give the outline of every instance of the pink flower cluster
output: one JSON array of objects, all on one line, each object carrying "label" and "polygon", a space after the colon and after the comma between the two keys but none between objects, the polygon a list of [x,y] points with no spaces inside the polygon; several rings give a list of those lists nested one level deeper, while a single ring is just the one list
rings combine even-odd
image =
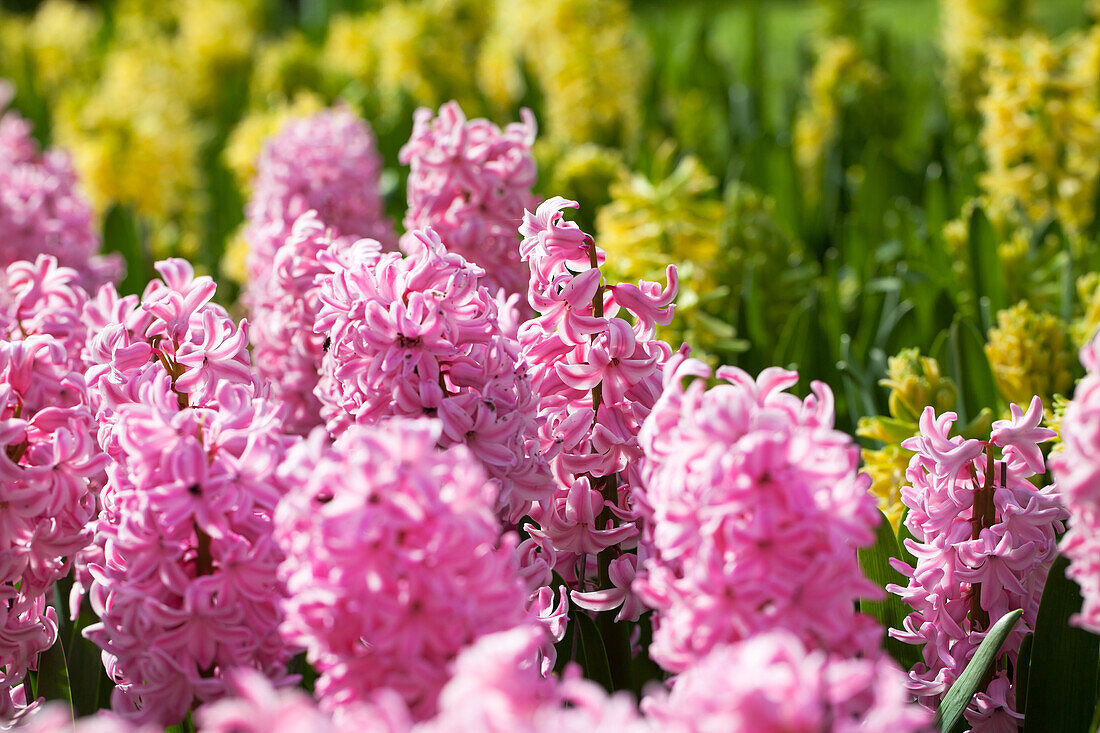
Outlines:
[{"label": "pink flower cluster", "polygon": [[249,369],[246,324],[234,325],[223,309],[209,302],[216,288],[208,276],[196,278],[187,262],[171,260],[156,265],[164,281],[151,283],[141,298],[118,298],[108,286],[89,307],[89,320],[97,325],[88,350],[96,362],[87,373],[99,409],[100,441],[112,458],[102,493],[95,548],[85,562],[92,608],[101,621],[85,630],[84,635],[102,648],[105,666],[116,685],[111,701],[115,710],[139,722],[176,723],[199,701],[215,699],[229,691],[226,671],[240,667],[257,668],[273,679],[282,681],[290,652],[279,636],[283,590],[275,575],[282,556],[272,536],[272,514],[281,494],[274,472],[291,442],[281,431],[281,407],[258,392]]},{"label": "pink flower cluster", "polygon": [[[605,285],[600,269],[605,255],[577,225],[564,219],[561,209],[578,205],[559,196],[543,202],[534,214],[523,213],[521,255],[530,265],[529,303],[538,315],[520,326],[521,359],[527,364],[537,396],[540,452],[549,459],[557,490],[549,506],[536,507],[530,515],[538,524],[530,533],[549,540],[557,554],[555,569],[580,589],[572,596],[579,606],[605,612],[629,603],[629,587],[637,561],[624,555],[636,542],[637,530],[630,496],[639,483],[642,451],[637,438],[638,430],[660,394],[662,369],[673,350],[654,336],[656,323],[670,323],[677,286],[674,267],[668,267],[669,284],[664,290],[656,283]],[[588,571],[597,572],[601,562],[587,560],[606,552],[604,565],[615,563],[615,574],[607,573],[615,588],[587,588]],[[635,619],[641,607],[629,605],[619,617]]]},{"label": "pink flower cluster", "polygon": [[34,262],[18,261],[11,263],[0,276],[0,336],[9,340],[17,340],[32,335],[44,335],[54,337],[61,345],[71,368],[82,373],[84,365],[81,358],[87,331],[83,318],[87,295],[78,282],[78,273],[71,268],[59,266],[57,259],[49,255],[38,255]]},{"label": "pink flower cluster", "polygon": [[393,227],[384,214],[378,183],[382,165],[370,127],[350,110],[337,107],[291,123],[267,143],[258,161],[254,192],[246,211],[248,221],[245,236],[250,248],[248,262],[249,278],[243,300],[250,310],[255,328],[252,336],[257,371],[273,385],[275,397],[289,404],[288,430],[303,435],[321,422],[313,390],[317,382],[321,354],[320,341],[311,337],[317,305],[315,278],[319,273],[317,256],[334,243],[345,244],[365,236],[394,247]]},{"label": "pink flower cluster", "polygon": [[90,479],[102,470],[104,458],[93,438],[93,416],[89,406],[83,375],[70,364],[63,342],[49,335],[31,335],[19,340],[0,339],[0,551],[0,722],[15,713],[8,689],[20,683],[28,669],[35,668],[37,655],[55,643],[57,632],[57,616],[47,600],[55,582],[69,573],[73,557],[91,538],[89,524],[96,514]]},{"label": "pink flower cluster", "polygon": [[[250,282],[253,292],[252,313],[254,327],[251,331],[257,370],[270,380],[274,395],[287,405],[286,429],[291,434],[304,435],[322,423],[320,402],[314,394],[324,353],[323,336],[312,331],[320,307],[318,277],[329,272],[323,263],[328,249],[341,246],[333,242],[332,234],[318,218],[315,211],[308,211],[295,220],[288,234],[274,254],[267,280],[261,287]],[[257,294],[262,288],[263,296]]]},{"label": "pink flower cluster", "polygon": [[77,178],[68,155],[58,150],[40,151],[32,136],[30,123],[12,111],[4,111],[7,101],[4,90],[0,88],[0,233],[0,268],[17,261],[32,259],[41,254],[52,255],[63,265],[76,270],[81,285],[90,289],[117,277],[122,266],[117,255],[108,257],[98,256],[100,244],[90,206],[79,188]]},{"label": "pink flower cluster", "polygon": [[536,166],[531,150],[536,134],[535,119],[529,109],[522,110],[523,122],[508,124],[504,130],[486,119],[467,120],[456,101],[443,104],[434,120],[432,110],[423,107],[415,112],[412,136],[399,153],[400,163],[411,166],[407,186],[408,209],[403,223],[408,231],[431,226],[438,233],[449,249],[484,268],[486,285],[492,290],[501,289],[508,293],[523,293],[528,281],[528,270],[520,260],[516,231],[526,210],[534,207],[537,202],[531,191],[536,179]]},{"label": "pink flower cluster", "polygon": [[[877,648],[881,631],[871,618],[856,612],[856,600],[876,592],[857,566],[856,549],[873,543],[877,512],[865,478],[857,473],[859,453],[851,438],[833,428],[833,397],[828,387],[815,381],[812,395],[804,400],[783,391],[797,383],[798,374],[777,367],[764,370],[756,380],[738,368],[722,367],[716,375],[727,382],[706,390],[710,369],[700,361],[686,359],[668,374],[666,390],[642,428],[640,441],[645,453],[644,482],[634,495],[645,522],[644,547],[649,551],[633,587],[656,612],[651,655],[664,669],[683,671],[718,647],[776,628],[792,633],[809,647],[849,656]],[[701,378],[683,387],[686,377]]]},{"label": "pink flower cluster", "polygon": [[1069,514],[1069,529],[1062,539],[1061,551],[1071,560],[1067,575],[1080,585],[1084,603],[1081,611],[1073,622],[1100,635],[1100,472],[1100,358],[1100,335],[1081,350],[1081,360],[1088,373],[1079,383],[1062,419],[1062,446],[1052,454],[1050,461],[1060,496]]},{"label": "pink flower cluster", "polygon": [[793,731],[828,731],[832,733],[897,733],[935,730],[930,713],[909,702],[905,687],[905,675],[889,657],[844,658],[805,648],[796,636],[786,631],[778,630],[758,634],[736,644],[718,646],[673,681],[670,693],[652,695],[641,704],[655,730],[670,733],[782,733]]},{"label": "pink flower cluster", "polygon": [[[902,445],[915,452],[905,476],[910,484],[902,488],[902,500],[909,509],[905,523],[914,538],[904,544],[917,560],[914,568],[895,560],[895,567],[909,579],[907,587],[887,586],[887,590],[900,596],[914,610],[904,621],[904,629],[891,631],[894,637],[911,644],[923,644],[923,659],[910,671],[910,688],[924,704],[934,707],[962,671],[991,625],[1010,611],[1023,608],[1024,614],[1003,647],[1002,655],[1014,667],[1021,640],[1034,626],[1045,578],[1056,551],[1056,537],[1065,516],[1053,487],[1037,488],[1030,479],[1045,472],[1044,459],[1038,444],[1054,436],[1054,432],[1041,427],[1042,403],[1036,396],[1026,413],[1012,404],[1011,419],[994,422],[990,443],[949,435],[957,415],[949,412],[937,418],[932,407],[927,407],[920,419],[920,434]],[[965,715],[975,731],[1013,728],[1023,716],[1015,709],[1013,681],[1001,665],[1001,670],[969,706]],[[1001,447],[1004,459],[993,462],[992,446]]]},{"label": "pink flower cluster", "polygon": [[511,522],[525,515],[532,503],[546,501],[550,480],[535,443],[535,403],[524,365],[519,359],[515,342],[505,336],[498,321],[498,303],[481,282],[482,270],[446,250],[432,229],[408,234],[405,241],[406,256],[380,252],[366,240],[351,247],[333,267],[332,275],[322,280],[316,332],[324,338],[325,356],[317,392],[329,432],[337,436],[353,423],[372,425],[392,417],[437,417],[441,423],[440,447],[464,444],[499,485],[498,509]]},{"label": "pink flower cluster", "polygon": [[311,664],[321,673],[315,692],[329,711],[367,700],[373,692],[389,687],[406,702],[416,719],[428,718],[435,712],[438,693],[458,652],[482,635],[512,627],[524,620],[526,592],[518,574],[514,535],[503,535],[493,511],[495,492],[480,465],[463,445],[438,450],[444,426],[438,421],[394,419],[379,427],[351,426],[331,447],[320,429],[292,451],[279,473],[289,490],[276,515],[276,536],[287,557],[280,570],[289,591],[284,631],[288,639],[305,647]]}]

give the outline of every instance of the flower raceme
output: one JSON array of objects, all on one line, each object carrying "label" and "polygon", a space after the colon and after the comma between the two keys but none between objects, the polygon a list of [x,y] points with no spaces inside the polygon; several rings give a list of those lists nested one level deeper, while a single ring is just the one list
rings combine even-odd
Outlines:
[{"label": "flower raceme", "polygon": [[1094,633],[1100,633],[1100,483],[1097,479],[1097,471],[1100,464],[1096,448],[1100,443],[1100,336],[1095,338],[1080,351],[1081,360],[1088,373],[1078,384],[1061,422],[1062,446],[1051,455],[1051,465],[1061,497],[1069,514],[1069,529],[1062,540],[1061,551],[1071,560],[1066,574],[1080,585],[1084,602],[1081,612],[1072,621]]},{"label": "flower raceme", "polygon": [[105,667],[116,684],[111,703],[115,711],[141,723],[171,724],[180,721],[195,702],[216,699],[231,690],[227,670],[242,667],[257,669],[277,682],[289,681],[284,670],[291,653],[278,634],[283,590],[275,575],[282,556],[272,537],[272,514],[281,493],[273,475],[291,440],[282,431],[283,408],[254,383],[247,350],[247,324],[234,325],[221,307],[210,302],[216,288],[209,277],[195,277],[188,263],[173,259],[156,265],[164,280],[151,283],[141,298],[120,298],[106,286],[86,310],[93,331],[87,352],[94,364],[87,370],[100,427],[99,440],[110,457],[93,547],[83,557],[84,572],[78,576],[100,621],[86,629],[84,635],[103,649]]},{"label": "flower raceme", "polygon": [[847,658],[804,647],[796,636],[782,629],[757,634],[735,644],[718,646],[673,680],[669,693],[653,693],[641,703],[653,730],[671,733],[778,733],[782,731],[829,731],[833,733],[854,733],[858,731],[932,731],[932,714],[910,703],[905,686],[905,675],[889,657],[880,654],[862,658]]},{"label": "flower raceme", "polygon": [[[1056,540],[1066,514],[1053,487],[1037,488],[1033,479],[1046,471],[1039,443],[1054,437],[1054,431],[1040,427],[1044,409],[1037,395],[1026,411],[1012,404],[1010,419],[994,422],[989,442],[949,435],[957,416],[950,411],[938,416],[929,406],[920,417],[920,434],[901,443],[914,454],[906,474],[909,485],[902,488],[902,500],[909,509],[905,524],[913,536],[904,543],[917,562],[913,567],[894,560],[895,567],[909,580],[907,586],[887,586],[887,590],[900,596],[913,610],[893,636],[909,644],[923,644],[923,661],[910,670],[910,689],[926,706],[933,707],[957,678],[992,624],[1012,610],[1023,609],[1023,617],[1005,642],[1001,655],[1014,668],[1022,637],[1033,629],[1046,575],[1057,549]],[[983,692],[978,693],[965,712],[974,730],[1001,730],[1023,718],[1016,708],[1013,682],[1003,664]],[[1000,448],[1004,459],[994,461],[994,448]]]},{"label": "flower raceme", "polygon": [[93,416],[89,406],[83,375],[70,362],[63,342],[49,335],[30,335],[23,339],[0,339],[0,508],[0,649],[0,723],[15,714],[15,701],[9,693],[36,664],[38,654],[54,644],[57,633],[57,617],[46,598],[56,582],[70,571],[74,555],[91,540],[89,525],[95,514],[95,500],[91,488],[92,478],[103,469],[104,458],[93,438]]},{"label": "flower raceme", "polygon": [[372,694],[386,687],[401,697],[416,719],[430,718],[457,653],[480,636],[512,627],[524,621],[527,591],[519,575],[515,535],[502,535],[493,509],[497,491],[470,450],[461,444],[439,451],[444,428],[440,421],[395,418],[380,426],[351,425],[331,446],[320,428],[291,452],[279,474],[288,491],[276,514],[276,538],[287,556],[279,571],[289,590],[284,631],[288,639],[305,647],[311,664],[320,672],[315,693],[328,711],[368,700]]},{"label": "flower raceme", "polygon": [[443,104],[435,118],[430,108],[422,108],[415,111],[412,136],[400,152],[400,162],[411,167],[407,186],[408,206],[404,224],[409,231],[431,226],[451,250],[485,269],[484,284],[492,290],[502,289],[508,293],[522,293],[527,284],[528,270],[521,262],[515,233],[526,209],[533,208],[537,201],[531,192],[536,176],[536,166],[531,150],[536,134],[535,120],[530,110],[522,110],[522,122],[509,124],[503,130],[485,118],[467,121],[457,102]]},{"label": "flower raceme", "polygon": [[[562,210],[577,204],[557,196],[542,203],[534,213],[524,212],[521,254],[530,267],[529,302],[537,315],[519,327],[520,354],[530,371],[533,389],[537,393],[540,452],[548,457],[555,480],[555,494],[549,505],[537,507],[530,516],[537,522],[530,534],[548,539],[556,552],[556,570],[574,585],[573,600],[588,610],[607,611],[621,607],[633,621],[640,608],[626,591],[636,563],[624,559],[635,543],[637,532],[630,496],[640,480],[638,430],[660,394],[662,369],[673,349],[654,337],[655,325],[670,323],[677,286],[674,267],[669,266],[667,287],[652,282],[605,284],[601,270],[605,255],[575,223],[563,219]],[[598,573],[597,588],[588,588],[589,573]],[[589,556],[600,556],[599,562],[587,563]],[[609,575],[615,562],[615,580]]]},{"label": "flower raceme", "polygon": [[312,392],[317,383],[321,352],[321,339],[310,338],[317,308],[315,276],[319,274],[318,257],[331,246],[349,244],[360,238],[373,238],[391,249],[396,245],[391,223],[385,218],[378,184],[382,166],[371,128],[348,109],[336,108],[287,124],[266,146],[258,162],[253,195],[247,207],[248,283],[243,299],[252,316],[256,371],[271,382],[275,396],[289,404],[288,431],[303,435],[320,423],[319,405]]},{"label": "flower raceme", "polygon": [[91,207],[79,188],[77,178],[68,155],[58,150],[40,151],[31,134],[31,125],[16,113],[4,110],[9,100],[6,89],[0,79],[0,220],[0,268],[21,260],[32,260],[40,254],[53,256],[63,265],[74,269],[79,285],[91,289],[117,276],[121,262],[117,255],[106,257],[99,255],[100,241],[95,232]]},{"label": "flower raceme", "polygon": [[506,335],[499,319],[499,304],[481,281],[483,270],[448,250],[433,229],[407,233],[403,245],[407,254],[381,253],[365,239],[334,259],[331,274],[321,280],[316,331],[327,346],[317,393],[328,430],[337,436],[353,424],[373,425],[393,417],[437,417],[441,422],[440,447],[464,443],[499,488],[498,509],[509,522],[519,520],[532,504],[546,501],[550,482],[546,467],[535,446],[535,404],[530,382],[514,341]]},{"label": "flower raceme", "polygon": [[[877,649],[880,630],[871,618],[856,612],[856,601],[875,592],[858,567],[855,549],[872,544],[877,512],[866,477],[857,473],[859,453],[851,438],[833,428],[833,397],[827,386],[814,382],[812,395],[804,400],[783,391],[797,383],[798,374],[777,367],[764,370],[756,380],[735,367],[722,367],[716,374],[724,382],[707,391],[705,380],[712,372],[703,362],[688,359],[668,368],[665,391],[642,427],[638,438],[645,455],[642,483],[634,497],[644,524],[642,547],[648,551],[633,587],[644,602],[656,610],[651,656],[668,671],[685,671],[717,647],[775,629],[786,631],[807,646],[850,658]],[[686,377],[700,378],[683,387]]]}]

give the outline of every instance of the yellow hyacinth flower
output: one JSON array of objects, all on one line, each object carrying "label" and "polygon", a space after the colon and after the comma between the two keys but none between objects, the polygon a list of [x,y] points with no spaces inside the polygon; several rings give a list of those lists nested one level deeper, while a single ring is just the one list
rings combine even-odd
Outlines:
[{"label": "yellow hyacinth flower", "polygon": [[318,62],[318,51],[299,31],[293,30],[279,38],[260,43],[257,49],[252,74],[250,93],[254,103],[261,108],[272,104],[276,105],[301,93],[312,94],[321,87],[323,73]]},{"label": "yellow hyacinth flower", "polygon": [[884,80],[883,72],[866,58],[858,43],[849,36],[835,36],[822,41],[816,62],[810,73],[806,86],[807,100],[796,116],[793,134],[793,146],[795,160],[809,180],[816,182],[827,150],[839,134],[843,107],[865,94],[881,87]]},{"label": "yellow hyacinth flower", "polygon": [[665,339],[677,344],[694,325],[695,309],[702,297],[714,291],[717,285],[714,263],[718,257],[720,227],[723,216],[723,204],[715,195],[717,182],[693,156],[685,156],[666,177],[654,182],[639,174],[622,177],[611,186],[611,201],[599,210],[596,220],[599,245],[607,252],[607,270],[612,278],[624,281],[663,281],[666,267],[670,262],[678,266],[680,282],[676,320],[665,331]]},{"label": "yellow hyacinth flower", "polygon": [[1093,221],[1097,179],[1100,174],[1100,108],[1097,103],[1098,80],[1079,70],[1088,64],[1087,46],[1100,41],[1096,34],[1077,36],[1060,46],[1037,34],[1027,33],[1017,39],[991,42],[985,78],[989,91],[979,104],[984,123],[979,137],[989,168],[979,179],[994,211],[1010,212],[1021,206],[1032,223],[1054,214],[1071,233],[1079,231]]},{"label": "yellow hyacinth flower", "polygon": [[[904,474],[914,453],[902,447],[901,443],[919,432],[918,421],[926,406],[931,406],[938,414],[955,409],[958,389],[953,382],[943,375],[936,360],[920,354],[919,349],[909,348],[888,359],[886,376],[879,384],[889,389],[888,406],[890,415],[860,418],[856,435],[883,443],[881,448],[862,450],[864,470],[872,479],[871,492],[878,500],[879,506],[896,531],[904,515],[905,508],[901,500],[901,489],[907,482]],[[987,432],[991,421],[989,411],[984,411],[962,430],[964,435]]]},{"label": "yellow hyacinth flower", "polygon": [[491,43],[508,47],[509,40],[520,52],[544,98],[544,133],[555,142],[595,142],[606,144],[632,140],[638,131],[637,116],[648,60],[646,48],[633,32],[628,4],[623,0],[517,0],[499,4]]},{"label": "yellow hyacinth flower", "polygon": [[997,325],[990,330],[985,350],[999,390],[1006,401],[1025,406],[1037,394],[1049,409],[1054,394],[1064,394],[1073,387],[1073,371],[1077,356],[1065,325],[1057,316],[1033,310],[1025,300],[997,314]]},{"label": "yellow hyacinth flower", "polygon": [[25,41],[33,61],[36,80],[42,91],[52,96],[63,86],[74,81],[86,80],[91,73],[95,49],[94,41],[102,26],[102,16],[97,10],[83,3],[78,3],[71,0],[47,0],[38,8],[26,29]]},{"label": "yellow hyacinth flower", "polygon": [[985,91],[982,75],[985,66],[988,43],[991,39],[1015,37],[1025,29],[1030,5],[1030,0],[940,0],[941,44],[946,61],[946,74],[947,86],[956,105],[967,111],[974,111],[977,100]]},{"label": "yellow hyacinth flower", "polygon": [[55,114],[55,136],[71,153],[92,202],[101,211],[114,202],[129,204],[142,215],[159,220],[179,216],[191,207],[190,197],[199,183],[198,161],[204,134],[192,119],[181,88],[187,85],[167,47],[155,41],[139,45],[126,45],[114,48],[105,56],[103,77],[92,90],[70,89],[61,99]]}]

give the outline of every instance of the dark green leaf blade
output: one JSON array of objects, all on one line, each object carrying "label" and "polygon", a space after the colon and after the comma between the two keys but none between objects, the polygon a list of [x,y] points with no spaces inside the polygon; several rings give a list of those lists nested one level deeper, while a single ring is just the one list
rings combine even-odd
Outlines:
[{"label": "dark green leaf blade", "polygon": [[945,695],[939,706],[936,716],[936,722],[940,730],[946,733],[952,733],[963,720],[964,711],[976,693],[980,691],[985,683],[986,677],[993,665],[1006,639],[1023,612],[1020,608],[1001,617],[988,632],[965,668]]},{"label": "dark green leaf blade", "polygon": [[585,677],[596,682],[609,691],[614,691],[614,686],[609,661],[603,640],[595,623],[586,611],[578,609],[570,621],[576,625],[576,632],[579,636],[580,644],[579,655]]},{"label": "dark green leaf blade", "polygon": [[1072,733],[1088,731],[1096,704],[1097,667],[1100,656],[1100,637],[1068,624],[1070,617],[1081,610],[1082,600],[1077,584],[1065,576],[1068,560],[1059,554],[1050,569],[1040,604],[1031,651],[1024,725],[1024,733],[1041,733],[1047,731]]},{"label": "dark green leaf blade", "polygon": [[[905,578],[890,565],[890,558],[901,558],[901,553],[892,526],[883,514],[879,512],[880,520],[876,533],[875,545],[858,550],[859,564],[865,576],[883,590],[889,584],[905,585]],[[892,628],[900,628],[909,610],[898,596],[888,592],[884,600],[860,600],[860,610],[875,617],[884,628],[884,646],[893,658],[907,671],[919,661],[918,647],[890,638],[887,631]]]},{"label": "dark green leaf blade", "polygon": [[71,718],[73,714],[70,685],[64,646],[60,635],[55,643],[39,656],[36,695],[48,701],[59,701],[64,703]]}]

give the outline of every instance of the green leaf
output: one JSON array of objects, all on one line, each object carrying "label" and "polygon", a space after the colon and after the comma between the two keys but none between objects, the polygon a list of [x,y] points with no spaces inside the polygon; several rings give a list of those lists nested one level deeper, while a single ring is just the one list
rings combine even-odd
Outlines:
[{"label": "green leaf", "polygon": [[[876,533],[875,545],[858,550],[859,564],[865,576],[883,590],[889,584],[905,585],[905,578],[889,564],[890,558],[900,558],[901,554],[891,525],[880,510],[880,520]],[[917,647],[889,637],[887,629],[900,629],[909,610],[899,597],[888,592],[884,600],[872,601],[860,600],[860,610],[875,617],[884,628],[884,646],[890,654],[907,671],[920,660],[920,656]]]},{"label": "green leaf", "polygon": [[1030,662],[1034,638],[1034,633],[1027,633],[1022,641],[1017,660],[1015,682],[1014,680],[1016,709],[1020,711],[1026,710],[1026,704],[1029,687],[1029,676]]},{"label": "green leaf", "polygon": [[[90,606],[89,600],[85,595],[76,623],[67,622],[68,636],[63,636],[74,713],[78,718],[94,714],[97,710],[110,706],[110,693],[114,686],[103,666],[101,652],[97,646],[82,635],[84,629],[98,621]],[[54,588],[58,591],[59,618],[68,618],[68,612],[59,601],[68,596],[68,592],[60,593],[61,582]]]},{"label": "green leaf", "polygon": [[965,668],[945,695],[937,710],[936,719],[937,726],[945,733],[953,733],[962,722],[965,709],[973,698],[986,684],[987,678],[1006,639],[1023,612],[1020,608],[1000,618],[988,632]]},{"label": "green leaf", "polygon": [[899,556],[904,562],[914,568],[917,561],[905,545],[905,540],[909,539],[916,540],[905,523],[908,513],[907,509],[901,520],[897,533],[897,540],[900,554]]},{"label": "green leaf", "polygon": [[971,271],[977,300],[988,298],[990,308],[994,313],[1008,306],[1007,287],[998,252],[999,237],[981,207],[975,207],[970,218],[968,239]]},{"label": "green leaf", "polygon": [[576,626],[576,632],[579,637],[578,661],[580,662],[585,677],[596,682],[609,691],[613,691],[614,687],[607,654],[603,640],[595,623],[585,610],[577,609],[576,613],[571,620]]},{"label": "green leaf", "polygon": [[1024,726],[1025,733],[1040,733],[1047,731],[1071,733],[1088,731],[1094,710],[1097,685],[1097,666],[1100,659],[1100,637],[1069,624],[1070,617],[1081,610],[1082,600],[1078,585],[1064,575],[1069,561],[1060,554],[1049,571],[1036,622],[1030,660]]},{"label": "green leaf", "polygon": [[141,241],[132,212],[126,207],[115,205],[109,211],[104,219],[103,230],[103,248],[105,252],[119,252],[125,261],[126,274],[118,288],[120,295],[140,293],[151,278],[152,270],[149,258],[141,245]]},{"label": "green leaf", "polygon": [[72,707],[71,691],[64,647],[60,636],[55,643],[39,656],[36,695],[48,701],[63,701],[68,709],[70,718],[73,714]]}]

